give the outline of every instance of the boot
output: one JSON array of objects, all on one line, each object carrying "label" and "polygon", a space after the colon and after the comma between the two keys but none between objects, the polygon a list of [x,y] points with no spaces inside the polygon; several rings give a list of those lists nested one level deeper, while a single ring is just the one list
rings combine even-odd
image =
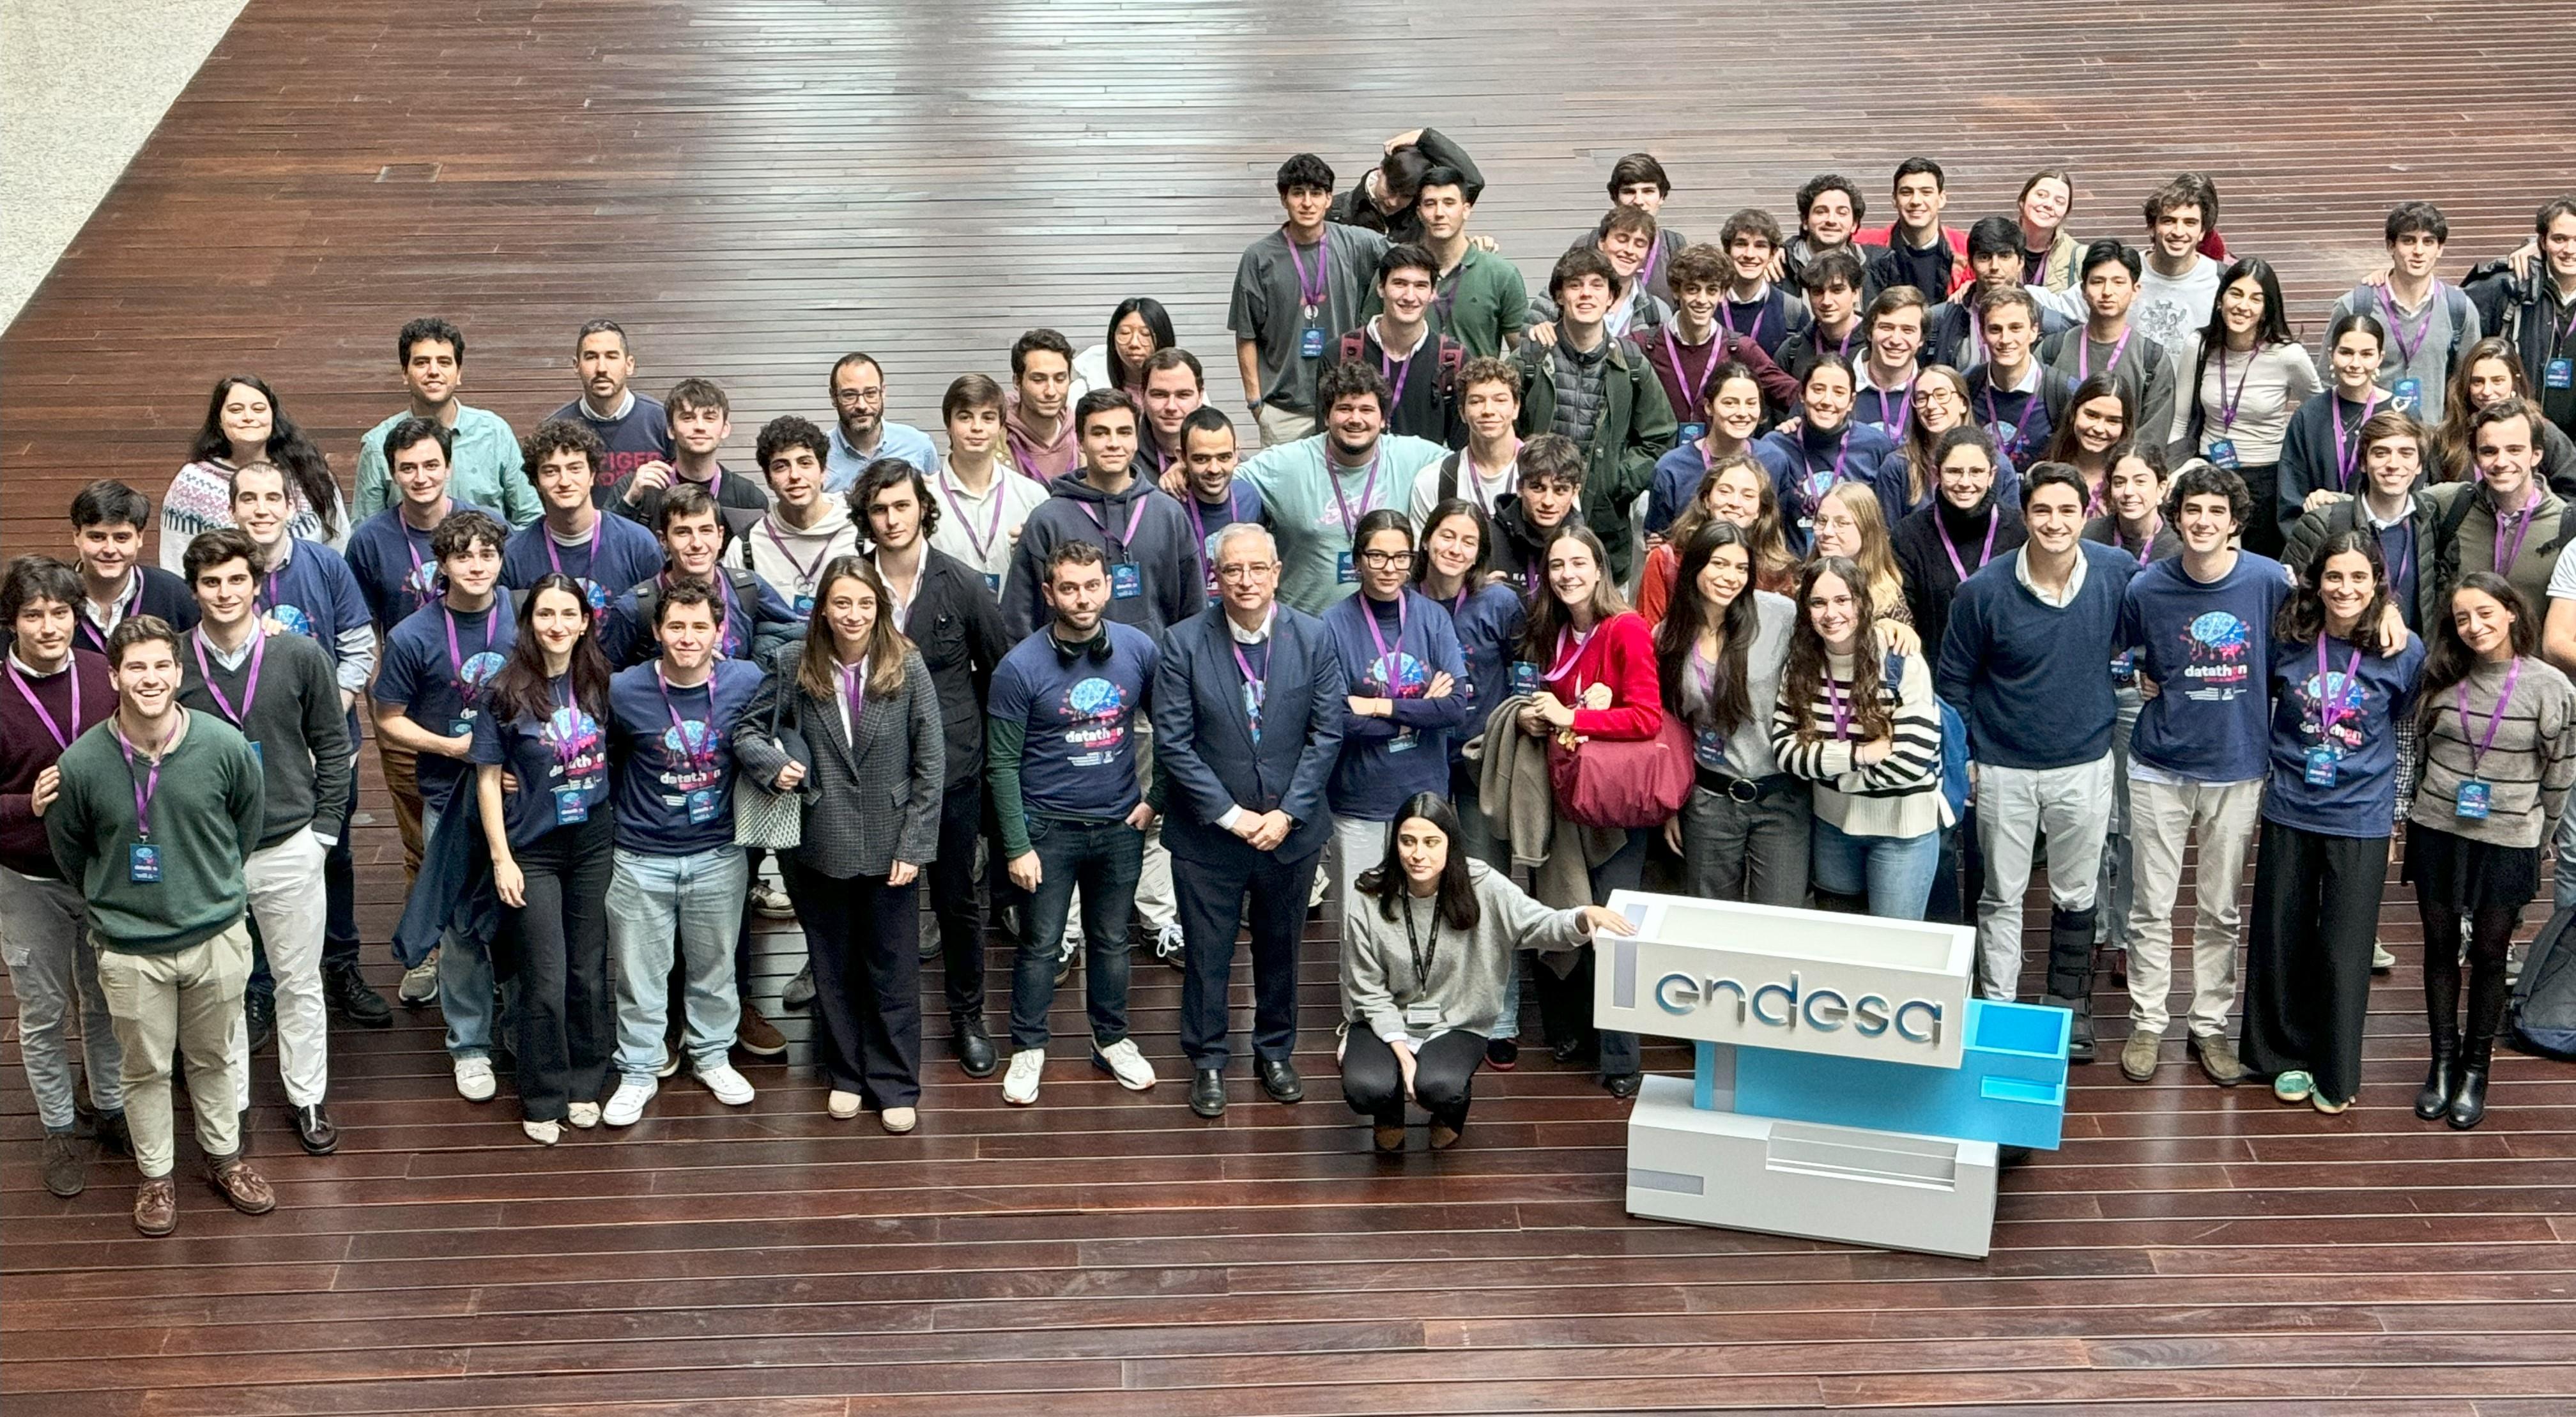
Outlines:
[{"label": "boot", "polygon": [[2069,1009],[2073,1016],[2068,1053],[2069,1062],[2092,1062],[2097,1054],[2090,1004],[2092,977],[2093,939],[2099,913],[2096,908],[2068,909],[2052,906],[2050,922],[2050,946],[2046,995],[2047,1002]]},{"label": "boot", "polygon": [[2090,1063],[2097,1058],[2097,1046],[2089,999],[2068,999],[2051,995],[2041,999],[2044,1005],[2067,1009],[2072,1015],[2067,1057],[2070,1063]]},{"label": "boot", "polygon": [[2430,1121],[2442,1118],[2460,1087],[2458,1064],[2459,1040],[2457,1028],[2436,1026],[2431,1039],[2431,1061],[2424,1087],[2415,1101],[2414,1112],[2419,1119]]},{"label": "boot", "polygon": [[2465,1130],[2476,1127],[2483,1120],[2492,1056],[2493,1034],[2471,1034],[2462,1053],[2456,1092],[2449,1101],[2446,1122],[2454,1129]]}]

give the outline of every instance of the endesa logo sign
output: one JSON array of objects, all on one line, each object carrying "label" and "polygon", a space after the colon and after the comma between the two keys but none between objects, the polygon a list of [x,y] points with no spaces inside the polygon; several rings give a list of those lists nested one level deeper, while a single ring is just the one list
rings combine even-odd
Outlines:
[{"label": "endesa logo sign", "polygon": [[1918,998],[1895,1002],[1874,991],[1852,996],[1830,986],[1808,986],[1800,971],[1792,970],[1784,981],[1768,982],[1749,987],[1736,978],[1701,977],[1679,972],[1664,974],[1653,986],[1654,1003],[1666,1013],[1679,1016],[1710,1009],[1728,1014],[1737,1026],[1759,1025],[1771,1028],[1831,1032],[1848,1028],[1860,1036],[1873,1039],[1892,1034],[1898,1040],[1939,1048],[1945,1021],[1945,1007],[1940,1001]]}]

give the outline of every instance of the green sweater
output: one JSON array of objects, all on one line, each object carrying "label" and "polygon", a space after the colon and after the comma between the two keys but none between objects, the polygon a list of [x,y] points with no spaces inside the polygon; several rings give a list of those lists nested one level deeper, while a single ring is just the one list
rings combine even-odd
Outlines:
[{"label": "green sweater", "polygon": [[[243,864],[258,843],[263,825],[262,771],[242,734],[216,716],[189,710],[185,733],[163,759],[151,806],[152,844],[159,849],[160,881],[141,884],[130,879],[131,847],[139,841],[135,809],[136,775],[128,769],[110,718],[81,735],[61,756],[62,794],[44,816],[49,843],[66,879],[79,883],[89,906],[92,934],[101,948],[128,954],[169,955],[193,947],[238,922],[246,907]],[[149,771],[138,758],[134,771]]]}]

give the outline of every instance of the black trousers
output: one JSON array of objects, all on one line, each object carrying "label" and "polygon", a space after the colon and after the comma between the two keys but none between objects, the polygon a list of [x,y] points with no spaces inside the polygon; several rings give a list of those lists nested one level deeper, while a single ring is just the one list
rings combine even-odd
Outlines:
[{"label": "black trousers", "polygon": [[[1597,1031],[1593,1022],[1596,966],[1595,952],[1588,946],[1579,951],[1574,967],[1561,978],[1542,956],[1532,976],[1541,1011],[1544,1034],[1551,1044],[1568,1039],[1598,1042],[1600,1074],[1606,1078],[1642,1070],[1640,1037],[1633,1032]],[[1627,844],[1590,872],[1593,904],[1604,906],[1614,890],[1639,888],[1652,829],[1630,829]]]},{"label": "black trousers", "polygon": [[1308,896],[1323,853],[1317,848],[1290,862],[1269,853],[1244,853],[1223,865],[1175,860],[1174,879],[1177,913],[1185,940],[1180,1039],[1194,1069],[1224,1069],[1230,1060],[1228,994],[1240,918],[1249,899],[1254,1006],[1253,1050],[1260,1059],[1284,1060],[1294,1052],[1297,1027],[1298,961]]},{"label": "black trousers", "polygon": [[[1435,1036],[1417,1050],[1413,1096],[1435,1120],[1456,1129],[1464,1123],[1471,1101],[1471,1078],[1484,1061],[1487,1038],[1468,1031],[1454,1030]],[[1401,1068],[1389,1043],[1375,1035],[1363,1021],[1354,1021],[1346,1038],[1342,1068],[1343,1097],[1355,1113],[1373,1118],[1378,1125],[1403,1126],[1406,1102]]]},{"label": "black trousers", "polygon": [[921,1022],[917,883],[892,887],[885,877],[832,878],[805,868],[792,856],[782,856],[784,874],[807,939],[816,990],[814,1009],[822,1022],[817,1059],[831,1088],[856,1093],[879,1110],[917,1105]]},{"label": "black trousers", "polygon": [[947,788],[942,803],[936,859],[926,870],[933,897],[932,910],[940,929],[946,1000],[952,1026],[970,1020],[981,1021],[984,1012],[986,966],[985,907],[974,872],[976,848],[983,831],[985,796],[981,778],[970,778]]},{"label": "black trousers", "polygon": [[2248,517],[2241,533],[2242,548],[2277,559],[2286,547],[2286,535],[2278,516],[2279,465],[2276,461],[2271,464],[2242,466],[2237,470],[2252,498],[2253,514]]},{"label": "black trousers", "polygon": [[514,1007],[509,1015],[523,1115],[530,1121],[563,1121],[569,1103],[600,1101],[615,1049],[614,1020],[615,992],[610,978],[606,896],[613,871],[614,816],[599,810],[585,822],[552,830],[513,855],[524,876],[526,906],[515,911],[503,906],[501,929],[515,934],[518,966]]},{"label": "black trousers", "polygon": [[2260,1077],[2299,1069],[2311,1073],[2316,1091],[2330,1101],[2349,1102],[2358,1092],[2375,928],[2387,872],[2388,838],[2352,838],[2320,835],[2267,820],[2261,823],[2245,964],[2241,1053],[2245,1066]]}]

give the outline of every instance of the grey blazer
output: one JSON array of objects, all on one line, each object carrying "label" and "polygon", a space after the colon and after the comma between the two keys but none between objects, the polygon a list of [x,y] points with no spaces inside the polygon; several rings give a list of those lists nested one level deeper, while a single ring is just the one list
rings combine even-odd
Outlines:
[{"label": "grey blazer", "polygon": [[[903,689],[895,696],[870,696],[855,726],[856,745],[843,734],[839,705],[830,698],[817,699],[795,683],[797,656],[782,656],[780,668],[770,674],[739,721],[733,750],[746,771],[767,783],[791,760],[804,765],[802,843],[792,853],[803,867],[834,879],[885,876],[895,860],[927,866],[936,854],[945,765],[945,743],[936,688],[918,650],[906,650]],[[778,711],[777,737],[770,737],[774,709]]]}]

